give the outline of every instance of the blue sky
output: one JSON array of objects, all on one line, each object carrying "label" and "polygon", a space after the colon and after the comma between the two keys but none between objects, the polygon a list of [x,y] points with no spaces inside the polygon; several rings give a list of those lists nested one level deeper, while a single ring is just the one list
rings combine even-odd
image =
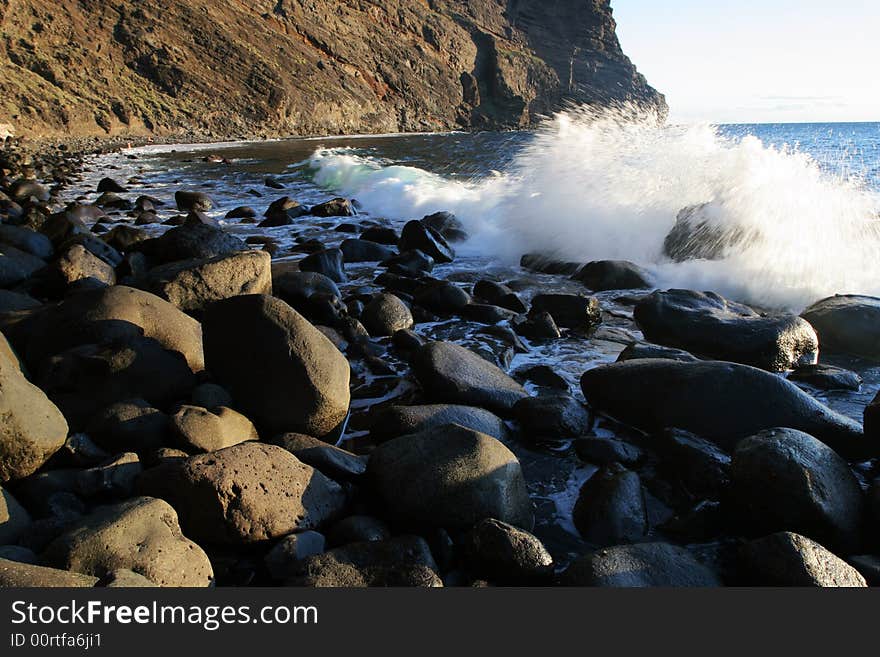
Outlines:
[{"label": "blue sky", "polygon": [[611,0],[622,47],[651,84],[667,95],[671,120],[679,122],[719,122],[880,121],[880,0],[823,0],[746,0],[722,2],[715,0]]}]

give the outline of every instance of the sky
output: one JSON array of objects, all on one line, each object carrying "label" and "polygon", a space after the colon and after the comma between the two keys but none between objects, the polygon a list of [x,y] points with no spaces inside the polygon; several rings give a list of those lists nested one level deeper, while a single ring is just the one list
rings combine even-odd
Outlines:
[{"label": "sky", "polygon": [[652,85],[667,96],[671,121],[684,123],[701,122],[726,123],[857,121],[880,121],[880,0],[738,0],[611,0],[622,48]]}]

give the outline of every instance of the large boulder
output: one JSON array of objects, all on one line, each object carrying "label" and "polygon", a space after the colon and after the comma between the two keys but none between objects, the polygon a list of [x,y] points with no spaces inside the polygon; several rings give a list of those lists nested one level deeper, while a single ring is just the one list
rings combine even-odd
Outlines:
[{"label": "large boulder", "polygon": [[303,463],[282,447],[254,442],[245,442],[225,449],[166,464],[144,473],[139,483],[140,492],[168,500],[177,510],[186,533],[198,540],[210,543],[241,545],[281,537],[297,531],[312,529],[339,515],[345,503],[345,494],[339,485],[311,467]]},{"label": "large boulder", "polygon": [[243,251],[204,260],[192,260],[166,264],[150,270],[147,275],[136,282],[138,286],[167,300],[187,313],[199,313],[210,303],[239,295],[272,293],[271,256],[264,251]]},{"label": "large boulder", "polygon": [[717,204],[706,203],[683,208],[677,215],[675,224],[665,238],[663,250],[665,255],[676,262],[684,262],[690,260],[719,260],[750,243],[761,238],[760,234],[742,227],[725,223],[716,219],[718,208]]},{"label": "large boulder", "polygon": [[291,307],[279,299],[262,295],[248,295],[231,298],[214,304],[205,311],[203,322],[206,365],[218,382],[229,390],[241,410],[271,435],[291,431],[321,437],[333,431],[346,417],[350,401],[349,382],[350,370],[347,360],[325,336]]},{"label": "large boulder", "polygon": [[0,587],[31,588],[85,588],[95,586],[99,580],[96,577],[79,573],[0,558]]},{"label": "large boulder", "polygon": [[148,292],[125,286],[118,285],[109,288],[84,292],[70,297],[59,304],[39,313],[30,325],[24,355],[29,363],[36,366],[47,357],[81,345],[98,344],[144,336],[155,340],[168,350],[180,353],[194,373],[204,370],[201,327],[199,323],[168,302]]},{"label": "large boulder", "polygon": [[344,283],[348,281],[345,271],[342,251],[337,248],[332,248],[328,249],[322,249],[307,256],[299,262],[300,270],[304,272],[313,272],[325,275],[337,283]]},{"label": "large boulder", "polygon": [[87,433],[97,444],[114,453],[126,450],[147,451],[161,448],[167,444],[170,433],[170,420],[167,414],[152,406],[145,399],[130,399],[112,403],[92,416],[86,428]]},{"label": "large boulder", "polygon": [[4,224],[0,224],[0,243],[5,243],[30,254],[38,258],[45,260],[52,256],[54,249],[51,241],[45,234],[23,227]]},{"label": "large boulder", "polygon": [[558,326],[578,330],[588,330],[601,322],[601,311],[598,300],[594,297],[572,294],[549,294],[537,294],[532,300],[530,314],[548,312]]},{"label": "large boulder", "polygon": [[[0,482],[23,478],[33,473],[63,446],[68,433],[68,425],[63,415],[42,390],[30,383],[22,372],[18,361],[8,347],[0,350],[0,435]],[[5,340],[0,333],[0,344],[6,345]]]},{"label": "large boulder", "polygon": [[349,263],[372,262],[378,262],[387,260],[395,255],[395,251],[387,246],[366,240],[360,239],[346,239],[340,245],[340,249],[343,255],[344,262]]},{"label": "large boulder", "polygon": [[463,552],[470,570],[476,575],[503,584],[536,584],[541,583],[552,574],[553,559],[541,541],[530,533],[506,523],[488,517],[480,522],[466,536],[463,542]]},{"label": "large boulder", "polygon": [[442,235],[432,228],[416,220],[412,220],[406,223],[402,231],[398,244],[399,251],[418,250],[432,258],[437,263],[451,263],[455,256],[455,252]]},{"label": "large boulder", "polygon": [[0,288],[6,288],[11,287],[23,281],[46,266],[45,261],[33,255],[6,244],[0,243]]},{"label": "large boulder", "polygon": [[185,190],[180,190],[175,193],[175,199],[178,211],[196,211],[205,212],[211,209],[213,205],[211,198],[206,194],[202,192]]},{"label": "large boulder", "polygon": [[580,491],[573,512],[573,521],[581,536],[593,545],[606,546],[643,540],[647,535],[649,527],[645,497],[640,478],[637,473],[627,470],[621,466],[614,464],[600,470],[584,483]]},{"label": "large boulder", "polygon": [[357,481],[366,471],[366,465],[368,457],[355,454],[336,446],[304,434],[286,433],[274,438],[271,442],[283,448],[292,454],[302,462],[315,468],[324,474],[337,481]]},{"label": "large boulder", "polygon": [[366,306],[361,314],[360,320],[372,337],[391,336],[399,330],[410,329],[413,325],[413,317],[409,308],[397,296],[386,293],[379,293]]},{"label": "large boulder", "polygon": [[248,418],[228,407],[221,407],[210,410],[202,407],[190,405],[182,405],[172,417],[170,422],[173,435],[184,450],[191,453],[198,452],[211,452],[247,441],[258,440],[259,436],[255,428]]},{"label": "large boulder", "polygon": [[520,427],[523,436],[531,443],[536,443],[568,440],[582,436],[589,430],[591,424],[589,414],[581,402],[566,394],[552,394],[520,399],[513,408],[513,413]]},{"label": "large boulder", "polygon": [[664,359],[645,359],[619,362],[588,370],[581,378],[581,386],[588,403],[597,411],[645,431],[654,433],[674,427],[690,431],[712,441],[730,452],[741,439],[766,429],[783,426],[800,430],[815,436],[847,457],[880,455],[880,442],[866,439],[859,424],[825,406],[783,378],[759,369],[734,363],[713,361],[687,363]]},{"label": "large boulder", "polygon": [[829,447],[807,434],[790,429],[772,429],[742,440],[734,451],[730,471],[731,484],[729,498],[744,532],[750,535],[762,535],[779,531],[794,531],[813,539],[824,545],[851,553],[859,546],[863,506],[862,491],[848,464]]},{"label": "large boulder", "polygon": [[880,298],[856,295],[839,295],[816,302],[802,313],[802,317],[812,325],[818,334],[821,347],[827,351],[845,353],[880,362]]},{"label": "large boulder", "polygon": [[140,241],[130,246],[130,250],[142,253],[156,263],[165,263],[193,259],[205,259],[249,249],[245,242],[218,227],[205,224],[193,224],[173,228],[158,237]]},{"label": "large boulder", "polygon": [[172,587],[204,587],[213,584],[213,571],[210,561],[202,549],[181,533],[176,512],[165,502],[155,498],[136,497],[119,504],[101,507],[84,517],[71,528],[50,544],[41,557],[48,565],[99,577],[124,568],[142,575],[159,586]]},{"label": "large boulder", "polygon": [[390,540],[355,543],[340,547],[321,554],[310,556],[289,566],[287,585],[299,586],[345,588],[360,587],[396,587],[413,586],[436,587],[442,586],[437,567],[428,545],[422,538],[411,536],[402,536]]},{"label": "large boulder", "polygon": [[380,409],[375,416],[371,428],[371,438],[380,441],[420,432],[447,424],[456,424],[488,435],[498,439],[504,439],[509,433],[503,420],[489,411],[478,407],[447,404],[432,404],[430,405],[400,406],[391,406]]},{"label": "large boulder", "polygon": [[570,586],[624,587],[717,587],[723,584],[717,575],[685,549],[665,543],[642,543],[638,544],[611,547],[599,550],[574,561],[561,576],[561,583]]},{"label": "large boulder", "polygon": [[792,532],[779,532],[744,544],[740,550],[740,558],[743,575],[741,584],[748,585],[794,587],[867,587],[864,577],[854,568],[815,541]]},{"label": "large boulder", "polygon": [[744,305],[732,302],[714,293],[674,289],[666,291],[657,291],[638,302],[634,309],[634,318],[648,340],[659,344],[680,348],[705,357],[742,363],[773,371],[786,371],[803,362],[810,363],[815,362],[819,347],[815,331],[805,320],[794,315],[763,316]]},{"label": "large boulder", "polygon": [[494,412],[509,413],[517,401],[528,396],[524,388],[495,365],[465,348],[450,342],[430,342],[419,348],[412,356],[412,368],[417,378],[431,401],[477,406],[486,408]]},{"label": "large boulder", "polygon": [[588,262],[572,277],[583,283],[586,287],[595,292],[610,290],[642,289],[651,287],[651,277],[646,271],[634,263],[628,261],[605,260]]},{"label": "large boulder", "polygon": [[466,530],[484,518],[493,518],[530,530],[533,522],[532,507],[518,459],[501,442],[487,435],[456,425],[444,425],[380,444],[371,455],[367,474],[390,517],[407,526],[419,528],[441,527],[450,530]]},{"label": "large boulder", "polygon": [[89,279],[108,286],[114,285],[116,281],[116,276],[114,268],[103,260],[79,244],[74,244],[61,253],[59,257],[52,263],[49,269],[50,283],[57,285],[61,290],[82,279]]}]

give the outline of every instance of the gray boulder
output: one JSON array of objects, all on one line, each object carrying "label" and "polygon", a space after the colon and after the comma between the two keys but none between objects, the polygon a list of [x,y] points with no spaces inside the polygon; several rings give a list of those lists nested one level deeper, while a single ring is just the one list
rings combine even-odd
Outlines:
[{"label": "gray boulder", "polygon": [[849,354],[875,361],[880,361],[880,298],[856,295],[840,295],[821,300],[812,305],[802,313],[802,317],[812,325],[818,334],[822,348],[828,351]]},{"label": "gray boulder", "polygon": [[857,570],[813,540],[792,532],[779,532],[744,544],[738,553],[744,575],[742,584],[754,586],[803,587],[867,587],[865,579]]},{"label": "gray boulder", "polygon": [[416,433],[447,424],[456,424],[483,433],[500,440],[505,439],[509,432],[503,420],[489,411],[478,407],[447,404],[432,404],[434,405],[392,406],[383,408],[376,412],[371,428],[371,438],[378,441],[384,441],[401,436]]},{"label": "gray boulder", "polygon": [[375,296],[366,306],[361,314],[360,320],[372,337],[390,336],[398,331],[412,328],[414,322],[410,309],[397,297],[391,294],[382,293]]},{"label": "gray boulder", "polygon": [[649,529],[645,497],[639,475],[616,464],[602,468],[585,482],[580,491],[573,512],[573,521],[582,537],[593,545],[606,546],[622,543],[637,542],[645,538]]}]

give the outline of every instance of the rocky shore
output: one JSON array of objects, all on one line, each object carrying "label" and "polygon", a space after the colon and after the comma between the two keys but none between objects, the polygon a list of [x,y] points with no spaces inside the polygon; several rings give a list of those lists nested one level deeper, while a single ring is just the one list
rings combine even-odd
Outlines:
[{"label": "rocky shore", "polygon": [[[650,274],[629,262],[567,263],[528,253],[521,260],[523,279],[499,280],[456,269],[456,246],[468,236],[453,214],[437,213],[399,226],[358,214],[356,201],[339,198],[305,207],[271,177],[254,197],[259,207],[224,208],[219,222],[210,195],[200,190],[178,189],[172,204],[136,190],[144,181],[106,177],[86,197],[72,198],[69,185],[80,177],[82,159],[68,148],[34,154],[6,149],[0,168],[0,586],[445,586],[528,585],[619,586],[860,586],[880,584],[880,397],[866,407],[862,423],[820,402],[820,390],[859,390],[859,374],[817,360],[832,352],[867,363],[880,363],[880,298],[842,296],[819,301],[799,316],[762,312],[709,292],[655,289]],[[511,370],[512,356],[563,339],[588,346],[604,328],[606,341],[619,326],[640,339],[620,339],[618,361],[586,370],[574,390],[549,362]],[[566,461],[589,473],[564,519],[581,540],[577,551],[544,539],[547,527],[535,525],[541,474]],[[293,252],[280,253],[272,230],[294,235]],[[243,239],[232,229],[239,224],[266,230]],[[608,295],[631,312],[609,312]],[[433,327],[443,324],[449,339],[434,339]],[[525,454],[540,456],[542,468],[531,468]]]}]

